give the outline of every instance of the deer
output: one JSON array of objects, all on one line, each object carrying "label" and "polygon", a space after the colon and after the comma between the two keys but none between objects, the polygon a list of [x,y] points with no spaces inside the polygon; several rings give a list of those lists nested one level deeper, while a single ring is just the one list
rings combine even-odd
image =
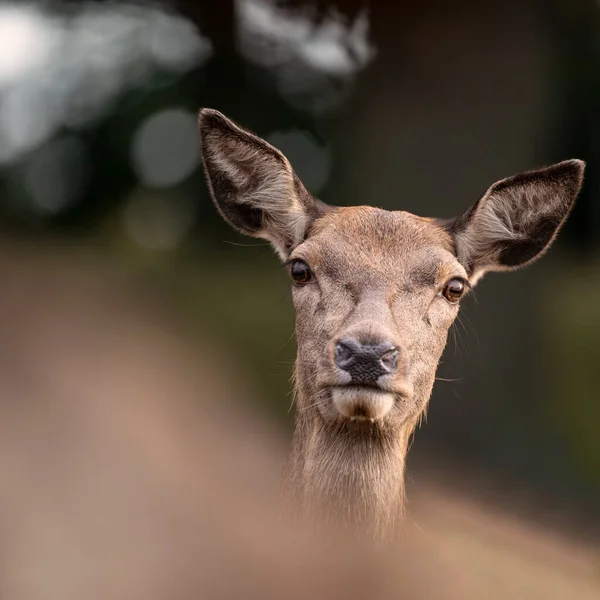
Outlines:
[{"label": "deer", "polygon": [[427,407],[450,327],[457,317],[462,300],[487,272],[512,271],[530,265],[547,252],[572,210],[583,183],[585,161],[572,159],[514,175],[494,182],[476,202],[455,218],[424,217],[400,210],[385,210],[371,206],[334,206],[323,202],[309,193],[282,152],[215,109],[202,108],[198,116],[203,168],[210,195],[219,214],[235,231],[269,242],[290,274],[297,350],[294,368],[295,425],[289,455],[282,472],[282,503],[290,516],[326,523],[336,523],[343,529],[374,540],[392,539],[401,531],[405,508],[405,468],[410,439]]}]

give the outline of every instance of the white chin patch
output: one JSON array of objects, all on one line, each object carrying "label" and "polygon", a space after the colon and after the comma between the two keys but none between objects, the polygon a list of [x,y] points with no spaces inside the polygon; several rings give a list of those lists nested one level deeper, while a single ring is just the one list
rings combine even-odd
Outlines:
[{"label": "white chin patch", "polygon": [[395,398],[393,394],[385,391],[363,387],[349,387],[337,387],[332,389],[332,397],[333,403],[338,412],[343,416],[351,419],[372,420],[380,419],[389,413],[393,406]]}]

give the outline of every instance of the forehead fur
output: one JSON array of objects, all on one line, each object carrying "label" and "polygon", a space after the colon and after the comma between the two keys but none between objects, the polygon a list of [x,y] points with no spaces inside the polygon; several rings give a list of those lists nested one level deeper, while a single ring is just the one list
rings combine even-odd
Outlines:
[{"label": "forehead fur", "polygon": [[[330,210],[314,222],[309,232],[307,241],[299,247],[297,254],[325,273],[337,278],[361,281],[365,286],[380,285],[389,280],[397,281],[408,276],[414,283],[430,284],[447,275],[455,275],[457,265],[451,236],[443,226],[434,219],[421,218],[403,211],[389,211],[367,206],[354,207],[341,207]],[[422,277],[414,277],[422,272]]]},{"label": "forehead fur", "polygon": [[362,253],[382,255],[396,255],[404,249],[415,250],[420,247],[434,245],[454,254],[452,236],[436,220],[416,216],[405,211],[389,211],[367,206],[341,207],[331,210],[315,221],[310,230],[308,237],[328,238],[340,242],[347,241],[355,248],[360,247]]}]

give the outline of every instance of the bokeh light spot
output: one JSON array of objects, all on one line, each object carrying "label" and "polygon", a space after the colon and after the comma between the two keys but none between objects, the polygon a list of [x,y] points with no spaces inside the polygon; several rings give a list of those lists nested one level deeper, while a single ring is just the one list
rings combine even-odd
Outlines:
[{"label": "bokeh light spot", "polygon": [[144,122],[134,136],[132,147],[132,159],[134,167],[140,180],[147,186],[154,187],[167,187],[181,183],[195,170],[199,163],[199,144],[197,134],[196,116],[186,109],[171,108],[156,113]]}]

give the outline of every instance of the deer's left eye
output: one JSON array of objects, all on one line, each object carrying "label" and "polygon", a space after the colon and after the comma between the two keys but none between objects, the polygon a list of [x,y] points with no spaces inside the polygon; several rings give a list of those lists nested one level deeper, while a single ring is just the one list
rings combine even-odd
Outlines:
[{"label": "deer's left eye", "polygon": [[442,292],[443,296],[452,304],[456,304],[464,294],[466,290],[466,285],[464,280],[459,278],[454,278],[447,282]]},{"label": "deer's left eye", "polygon": [[290,273],[293,280],[296,285],[303,285],[307,283],[311,280],[312,276],[311,271],[309,267],[304,261],[300,260],[294,260],[290,266]]}]

